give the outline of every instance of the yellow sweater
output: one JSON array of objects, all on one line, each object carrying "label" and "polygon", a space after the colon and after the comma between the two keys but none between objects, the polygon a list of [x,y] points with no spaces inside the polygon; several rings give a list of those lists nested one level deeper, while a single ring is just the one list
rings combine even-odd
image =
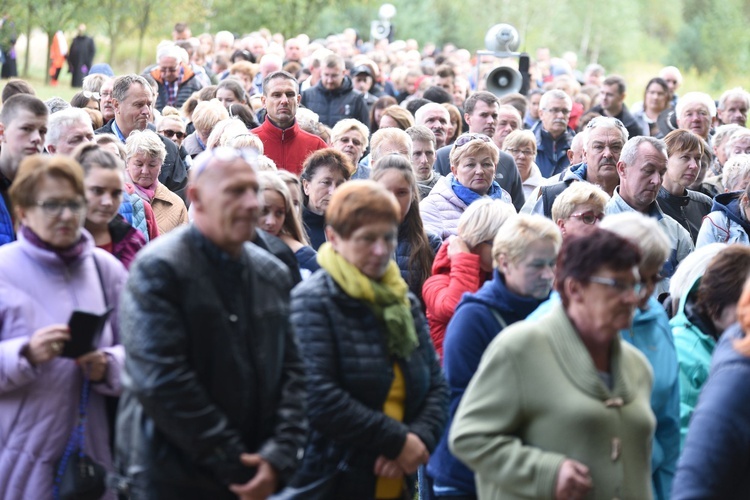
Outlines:
[{"label": "yellow sweater", "polygon": [[[384,414],[391,418],[400,422],[403,421],[405,408],[405,400],[406,392],[404,378],[403,374],[398,364],[394,362],[394,378],[383,408]],[[375,499],[394,499],[401,498],[403,493],[404,481],[403,477],[396,479],[377,477]]]}]

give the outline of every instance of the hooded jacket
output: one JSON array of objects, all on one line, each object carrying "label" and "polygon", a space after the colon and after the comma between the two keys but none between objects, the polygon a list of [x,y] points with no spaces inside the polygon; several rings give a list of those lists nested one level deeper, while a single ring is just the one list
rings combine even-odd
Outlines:
[{"label": "hooded jacket", "polygon": [[735,243],[750,244],[750,222],[746,220],[739,201],[743,192],[733,192],[716,195],[710,212],[703,220],[696,243],[696,248],[715,242],[731,244]]},{"label": "hooded jacket", "polygon": [[700,276],[694,280],[687,292],[681,298],[677,313],[670,321],[677,354],[679,367],[680,419],[681,447],[684,444],[690,422],[702,388],[708,377],[712,354],[715,348],[717,339],[721,332],[717,332],[712,322],[698,313],[695,309],[695,293],[699,287]]},{"label": "hooded jacket", "polygon": [[544,129],[541,121],[538,121],[531,130],[535,136],[537,144],[537,153],[536,162],[543,177],[548,178],[560,173],[568,167],[570,162],[566,153],[570,148],[575,133],[569,126],[564,134],[555,139]]},{"label": "hooded jacket", "polygon": [[340,87],[333,90],[326,89],[320,80],[315,86],[302,92],[301,104],[319,115],[319,121],[330,127],[334,127],[337,122],[346,118],[355,118],[369,128],[369,115],[367,106],[362,95],[354,90],[351,78],[345,76]]},{"label": "hooded jacket", "polygon": [[738,500],[750,497],[750,469],[747,458],[747,451],[750,440],[750,428],[747,424],[750,413],[750,388],[747,383],[750,373],[750,359],[735,350],[732,343],[746,336],[739,323],[727,329],[715,350],[708,379],[692,418],[690,432],[686,440],[676,477],[672,498],[678,500],[709,498]]},{"label": "hooded jacket", "polygon": [[[468,385],[478,367],[483,354],[489,344],[505,327],[524,319],[538,307],[543,300],[517,295],[508,289],[501,274],[495,269],[492,281],[487,281],[476,293],[466,294],[459,304],[446,332],[444,347],[444,370],[451,397],[449,409],[450,413],[447,429],[451,426],[455,412]],[[474,474],[462,463],[452,455],[448,447],[448,434],[446,431],[442,437],[428,464],[427,469],[436,486],[453,487],[466,494],[476,494]],[[504,325],[499,320],[497,314],[503,319]]]}]

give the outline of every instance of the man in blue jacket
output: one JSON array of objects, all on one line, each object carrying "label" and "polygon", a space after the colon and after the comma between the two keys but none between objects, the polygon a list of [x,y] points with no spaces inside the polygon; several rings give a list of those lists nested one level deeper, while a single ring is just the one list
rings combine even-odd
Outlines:
[{"label": "man in blue jacket", "polygon": [[568,126],[568,122],[572,108],[572,100],[563,90],[550,90],[543,95],[540,101],[539,113],[540,119],[531,130],[535,135],[537,143],[537,155],[536,162],[543,177],[548,178],[565,170],[569,165],[567,152],[570,147],[575,132]]}]

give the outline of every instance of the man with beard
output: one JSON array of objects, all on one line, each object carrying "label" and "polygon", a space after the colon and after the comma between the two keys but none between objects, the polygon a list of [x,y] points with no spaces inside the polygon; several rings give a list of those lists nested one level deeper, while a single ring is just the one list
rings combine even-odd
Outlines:
[{"label": "man with beard", "polygon": [[523,211],[527,213],[536,213],[551,218],[552,205],[557,197],[573,183],[579,181],[592,183],[600,187],[611,196],[619,182],[616,166],[623,148],[628,139],[628,133],[623,124],[619,120],[609,117],[597,117],[590,121],[586,128],[582,133],[583,153],[583,162],[573,165],[558,176],[559,182],[541,186],[532,194]]},{"label": "man with beard", "polygon": [[666,144],[662,140],[646,136],[638,136],[629,140],[623,148],[616,166],[620,181],[606,207],[606,215],[630,211],[635,211],[656,219],[670,241],[671,247],[670,257],[659,272],[664,279],[656,286],[656,296],[669,290],[669,280],[679,264],[695,247],[688,231],[672,218],[663,213],[656,201],[657,196],[667,169],[668,158]]},{"label": "man with beard", "polygon": [[[137,130],[142,131],[147,129],[154,101],[153,93],[149,84],[142,76],[131,74],[118,77],[112,82],[112,103],[114,111],[114,118],[110,120],[102,127],[96,130],[95,134],[107,133],[116,135],[123,144],[132,131]],[[159,135],[166,149],[167,153],[159,175],[159,181],[172,191],[179,195],[184,199],[185,195],[183,191],[187,183],[187,168],[180,157],[178,148],[171,139]]]},{"label": "man with beard", "polygon": [[345,64],[343,58],[335,54],[331,54],[323,60],[320,80],[317,85],[302,92],[301,104],[319,115],[320,122],[330,127],[334,127],[337,122],[345,118],[354,118],[369,127],[369,115],[367,106],[362,95],[354,89],[351,78],[345,75]]},{"label": "man with beard", "polygon": [[[496,96],[490,92],[480,91],[471,95],[464,103],[464,118],[468,125],[468,133],[475,134],[483,134],[491,138],[495,136],[500,115],[500,107]],[[515,208],[519,211],[523,206],[525,201],[521,178],[513,158],[507,153],[501,150],[499,154],[499,158],[495,178],[499,185],[510,194]],[[449,159],[451,146],[442,147],[439,136],[434,127],[427,125],[436,135],[436,158],[434,167],[435,171],[444,176],[451,172]],[[517,123],[520,127],[520,116],[514,108],[510,107],[518,118]],[[508,112],[503,105],[504,115],[507,119]],[[445,131],[442,132],[443,144],[445,140]],[[425,124],[416,119],[418,125]],[[424,108],[420,108],[417,114],[419,118],[419,112]]]},{"label": "man with beard", "polygon": [[548,178],[565,170],[569,165],[567,153],[575,132],[567,126],[572,107],[572,100],[563,90],[550,90],[543,95],[540,101],[539,115],[540,119],[531,130],[535,135],[537,143],[537,155],[536,162],[543,177]]}]

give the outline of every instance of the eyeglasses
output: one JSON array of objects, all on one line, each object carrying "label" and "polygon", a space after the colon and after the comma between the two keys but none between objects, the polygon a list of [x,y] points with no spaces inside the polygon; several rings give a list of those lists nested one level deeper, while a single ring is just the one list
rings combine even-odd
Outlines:
[{"label": "eyeglasses", "polygon": [[97,92],[83,91],[83,94],[85,98],[90,99],[100,100],[100,94]]},{"label": "eyeglasses", "polygon": [[193,173],[193,183],[205,170],[212,159],[216,159],[222,162],[230,162],[237,159],[242,159],[255,168],[259,154],[255,149],[249,148],[239,149],[222,146],[206,150],[198,155],[194,160],[191,170]]},{"label": "eyeglasses", "polygon": [[609,278],[598,276],[591,276],[588,281],[606,286],[614,289],[621,294],[625,294],[632,291],[636,296],[641,297],[643,289],[642,283],[638,282],[630,283],[611,278]]},{"label": "eyeglasses", "polygon": [[105,91],[100,93],[100,97],[112,97],[112,91]]},{"label": "eyeglasses", "polygon": [[514,155],[522,154],[527,157],[529,157],[535,155],[535,152],[531,150],[527,149],[523,149],[523,150],[512,148],[505,150],[512,155],[516,156]]},{"label": "eyeglasses", "polygon": [[582,212],[574,213],[569,216],[572,218],[577,218],[581,220],[585,224],[589,225],[593,225],[601,221],[604,217],[603,213],[596,214],[590,211]]},{"label": "eyeglasses", "polygon": [[164,129],[159,132],[159,133],[171,139],[174,135],[175,136],[179,139],[183,139],[186,135],[186,134],[180,131],[176,131],[168,129]]},{"label": "eyeglasses", "polygon": [[564,115],[569,115],[571,112],[571,110],[566,108],[543,108],[543,110],[548,112],[554,115],[558,115],[556,114],[561,113]]},{"label": "eyeglasses", "polygon": [[69,200],[65,201],[57,200],[48,200],[44,201],[39,201],[35,202],[35,205],[41,208],[42,212],[49,217],[59,217],[65,208],[69,209],[73,215],[79,215],[85,207],[85,203],[80,200]]},{"label": "eyeglasses", "polygon": [[463,146],[474,140],[481,140],[486,143],[492,142],[491,138],[484,134],[477,133],[475,134],[463,134],[453,143],[456,148],[464,147]]}]

